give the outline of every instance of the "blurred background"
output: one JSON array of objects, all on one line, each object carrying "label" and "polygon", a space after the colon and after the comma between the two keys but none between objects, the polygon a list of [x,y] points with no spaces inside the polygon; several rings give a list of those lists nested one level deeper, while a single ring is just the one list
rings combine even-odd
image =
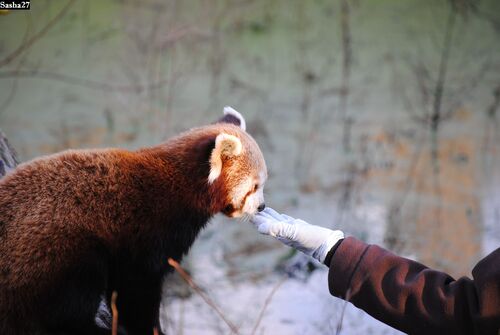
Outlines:
[{"label": "blurred background", "polygon": [[[368,242],[380,244],[397,253],[457,276],[468,275],[476,261],[500,245],[500,3],[496,0],[336,0],[324,1],[276,0],[142,0],[33,0],[29,11],[0,12],[0,125],[23,161],[65,149],[115,146],[133,149],[157,143],[188,128],[209,123],[221,116],[223,106],[231,105],[245,116],[250,131],[262,148],[270,171],[265,195],[268,206],[319,225],[342,230]],[[197,284],[217,303],[242,334],[398,334],[360,311],[328,294],[327,269],[258,234],[250,224],[217,217],[201,235],[184,264]],[[229,334],[229,328],[199,296],[174,278],[167,284],[162,309],[163,329],[169,334]]]}]

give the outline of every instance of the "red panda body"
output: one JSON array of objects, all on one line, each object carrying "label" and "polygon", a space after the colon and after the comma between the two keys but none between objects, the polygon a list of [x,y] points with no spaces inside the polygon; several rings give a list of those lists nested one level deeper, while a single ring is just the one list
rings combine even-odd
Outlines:
[{"label": "red panda body", "polygon": [[217,135],[221,132],[250,137],[238,127],[228,124],[216,124],[191,130],[161,145],[134,152],[116,149],[68,151],[38,159],[20,166],[12,173],[0,181],[0,317],[0,334],[106,334],[110,331],[95,326],[95,315],[103,295],[109,304],[110,294],[116,290],[120,324],[127,334],[148,334],[159,325],[159,309],[162,279],[169,270],[167,263],[169,257],[179,261],[189,249],[200,230],[215,213],[234,210],[230,202],[228,190],[232,179],[225,171],[237,162],[230,159],[225,160],[221,176],[212,183],[206,182],[211,169],[209,161],[214,148]]}]

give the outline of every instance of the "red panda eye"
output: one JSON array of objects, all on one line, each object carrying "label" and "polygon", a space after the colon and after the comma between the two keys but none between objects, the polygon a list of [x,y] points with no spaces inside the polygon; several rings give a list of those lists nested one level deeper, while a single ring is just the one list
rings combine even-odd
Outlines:
[{"label": "red panda eye", "polygon": [[258,188],[258,184],[255,184],[253,190],[253,192],[256,192]]}]

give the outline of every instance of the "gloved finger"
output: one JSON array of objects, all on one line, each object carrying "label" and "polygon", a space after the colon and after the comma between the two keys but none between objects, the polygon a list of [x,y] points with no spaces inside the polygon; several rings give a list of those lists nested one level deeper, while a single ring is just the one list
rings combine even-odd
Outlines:
[{"label": "gloved finger", "polygon": [[295,219],[293,222],[298,225],[306,226],[310,226],[312,225],[307,222],[303,220],[299,219]]},{"label": "gloved finger", "polygon": [[258,213],[259,214],[255,214],[250,220],[253,224],[258,225],[267,222],[275,222],[276,220],[268,214]]},{"label": "gloved finger", "polygon": [[281,230],[280,224],[276,222],[272,223],[268,221],[258,226],[258,232],[262,234],[269,235],[275,237],[280,235],[280,228]]},{"label": "gloved finger", "polygon": [[263,211],[256,213],[255,216],[265,218],[271,220],[275,220],[275,219],[272,215],[268,213],[263,210]]},{"label": "gloved finger", "polygon": [[257,227],[258,232],[262,234],[269,235],[269,225],[265,223],[261,224]]},{"label": "gloved finger", "polygon": [[283,223],[279,221],[268,221],[260,225],[257,229],[258,231],[273,237],[283,237],[283,232],[285,228]]},{"label": "gloved finger", "polygon": [[273,219],[267,216],[262,215],[258,214],[260,215],[254,215],[250,220],[251,223],[258,226]]},{"label": "gloved finger", "polygon": [[281,214],[282,217],[286,219],[286,221],[293,221],[296,219],[293,217],[289,216],[285,214]]},{"label": "gloved finger", "polygon": [[277,212],[273,209],[269,207],[267,207],[260,213],[264,213],[269,215],[275,219],[281,221],[283,220],[283,217]]}]

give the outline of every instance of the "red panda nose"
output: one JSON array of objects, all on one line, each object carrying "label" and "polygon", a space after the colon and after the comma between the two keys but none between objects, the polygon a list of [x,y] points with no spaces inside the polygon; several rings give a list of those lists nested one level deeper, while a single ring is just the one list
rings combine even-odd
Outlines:
[{"label": "red panda nose", "polygon": [[260,213],[262,211],[264,210],[266,206],[265,203],[263,203],[259,205],[257,209]]}]

